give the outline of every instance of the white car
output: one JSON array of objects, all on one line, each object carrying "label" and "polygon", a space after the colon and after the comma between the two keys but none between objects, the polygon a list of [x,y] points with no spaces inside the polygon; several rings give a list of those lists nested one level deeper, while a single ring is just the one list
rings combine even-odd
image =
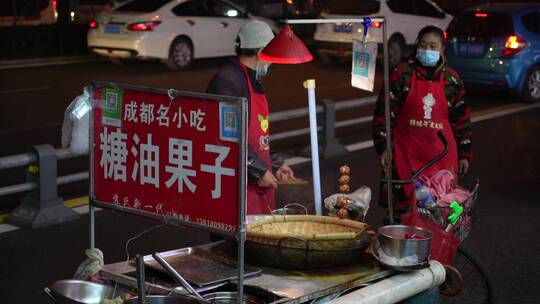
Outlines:
[{"label": "white car", "polygon": [[[406,47],[414,44],[419,31],[425,26],[433,25],[446,30],[453,17],[446,13],[430,0],[330,0],[321,14],[321,18],[336,19],[340,18],[385,17],[388,25],[388,38],[389,60],[390,66],[396,66],[406,53]],[[353,39],[362,40],[364,31],[362,24],[355,24],[346,23],[342,24],[318,24],[314,36],[315,44],[319,54],[322,58],[351,56]],[[383,33],[381,24],[374,22],[368,32],[367,41],[381,43]],[[382,46],[378,49],[382,51]]]},{"label": "white car", "polygon": [[275,33],[279,31],[278,27],[273,21],[250,15],[242,8],[225,0],[132,0],[114,9],[109,13],[90,23],[90,29],[87,36],[88,49],[92,52],[116,60],[129,58],[146,59],[161,59],[173,70],[180,69],[188,66],[194,59],[235,55],[235,47],[237,34],[240,28],[251,19],[257,19],[268,23]]}]

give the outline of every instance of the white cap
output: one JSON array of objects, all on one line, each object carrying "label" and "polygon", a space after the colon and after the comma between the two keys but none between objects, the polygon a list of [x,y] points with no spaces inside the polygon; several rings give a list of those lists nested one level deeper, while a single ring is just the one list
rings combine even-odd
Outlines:
[{"label": "white cap", "polygon": [[238,34],[238,37],[240,41],[240,49],[256,49],[263,48],[275,37],[269,25],[261,21],[255,20],[251,20],[241,27]]}]

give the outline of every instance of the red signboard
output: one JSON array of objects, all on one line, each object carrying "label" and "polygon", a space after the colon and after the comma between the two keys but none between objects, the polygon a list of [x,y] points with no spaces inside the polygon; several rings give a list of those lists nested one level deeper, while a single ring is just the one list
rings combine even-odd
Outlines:
[{"label": "red signboard", "polygon": [[241,167],[241,126],[240,119],[241,99],[226,98],[220,99],[202,94],[174,92],[175,98],[170,98],[170,91],[123,86],[109,86],[105,85],[94,85],[93,97],[101,105],[93,110],[92,188],[93,200],[96,205],[154,217],[170,219],[220,230],[231,233],[237,229],[239,220],[240,197]]}]

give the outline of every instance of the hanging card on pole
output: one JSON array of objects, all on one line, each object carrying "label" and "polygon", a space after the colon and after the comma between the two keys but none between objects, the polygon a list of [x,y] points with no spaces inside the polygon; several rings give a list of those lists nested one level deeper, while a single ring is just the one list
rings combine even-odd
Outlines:
[{"label": "hanging card on pole", "polygon": [[354,87],[372,92],[374,88],[374,84],[377,52],[377,43],[367,43],[353,40],[352,72],[351,75],[351,85]]},{"label": "hanging card on pole", "polygon": [[352,73],[351,74],[351,85],[354,87],[372,92],[374,87],[375,69],[376,63],[377,47],[377,43],[368,43],[367,40],[369,29],[372,23],[370,17],[365,17],[362,22],[363,28],[363,37],[362,42],[353,39]]}]

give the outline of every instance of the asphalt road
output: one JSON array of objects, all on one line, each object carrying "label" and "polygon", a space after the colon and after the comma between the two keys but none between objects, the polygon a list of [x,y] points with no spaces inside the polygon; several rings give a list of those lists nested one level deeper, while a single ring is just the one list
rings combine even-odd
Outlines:
[{"label": "asphalt road", "polygon": [[[192,67],[184,71],[172,72],[159,62],[146,62],[134,61],[121,66],[114,65],[107,61],[29,68],[0,70],[0,143],[3,143],[0,156],[10,155],[26,151],[33,144],[51,144],[58,148],[60,144],[61,126],[65,109],[76,96],[82,93],[84,87],[94,80],[203,92],[216,70],[227,62],[227,58],[199,60]],[[302,84],[304,80],[314,78],[317,83],[316,95],[318,99],[329,99],[337,102],[365,97],[374,94],[353,88],[350,84],[350,64],[325,65],[316,61],[299,65],[273,65],[263,84],[269,101],[271,113],[280,111],[307,107],[307,93]],[[514,102],[515,98],[507,94],[485,89],[473,88],[469,98],[475,99],[474,108],[479,109]],[[307,127],[307,120],[298,119],[298,121],[289,121],[272,125],[273,133],[292,127]],[[344,113],[338,113],[338,119],[344,119],[349,115],[362,116],[371,114],[372,105]],[[378,93],[382,84],[382,70],[378,69],[374,93]]]},{"label": "asphalt road", "polygon": [[[475,154],[470,175],[481,179],[480,213],[473,231],[466,243],[482,260],[490,271],[498,293],[497,303],[538,303],[539,294],[536,281],[540,274],[540,257],[536,234],[540,231],[538,187],[540,180],[540,144],[537,133],[540,128],[540,110],[536,109],[520,113],[486,120],[474,124],[474,146]],[[224,59],[200,61],[191,70],[171,73],[159,64],[134,62],[126,66],[117,67],[104,62],[27,69],[3,70],[0,74],[0,128],[1,156],[23,151],[31,144],[51,143],[58,147],[63,110],[90,80],[101,80],[188,90],[203,91],[218,66],[224,64]],[[33,231],[18,230],[0,234],[0,303],[48,303],[41,289],[55,280],[71,277],[78,264],[84,259],[84,250],[88,245],[88,218],[86,214],[76,221]],[[306,94],[301,85],[304,79],[313,78],[317,79],[317,93],[319,98],[329,98],[337,101],[367,96],[368,94],[350,87],[350,69],[348,65],[327,66],[312,63],[298,66],[273,66],[265,84],[272,112],[306,107]],[[377,160],[372,148],[353,152],[342,158],[322,161],[322,175],[323,195],[330,195],[337,190],[337,169],[342,163],[352,166],[352,189],[365,184],[372,188],[374,195],[367,221],[373,227],[381,226],[384,211],[376,205],[378,172]],[[145,219],[128,217],[118,213],[103,211],[97,217],[97,246],[105,252],[106,264],[126,259],[125,244],[128,239],[156,223]],[[179,248],[207,242],[207,233],[184,228],[166,227],[156,229],[133,242],[129,249],[130,255]],[[514,96],[489,89],[467,87],[476,117],[523,105]],[[310,189],[283,185],[278,194],[278,204],[303,203],[312,209]],[[369,138],[369,125],[353,127],[339,135],[344,143],[353,143]],[[311,174],[310,163],[305,163],[294,167],[298,176],[308,178]],[[293,153],[297,148],[291,147],[288,141],[281,144],[280,150]],[[368,115],[372,107],[364,107],[353,114],[361,116]],[[84,167],[84,161],[76,161],[63,166],[70,167]],[[85,193],[83,185],[72,193]],[[2,181],[13,179],[10,175]],[[380,75],[376,86],[380,87]]]},{"label": "asphalt road", "polygon": [[[465,242],[483,262],[489,270],[497,292],[497,303],[536,303],[540,294],[537,287],[537,279],[540,275],[540,259],[537,235],[540,230],[540,208],[537,189],[540,182],[540,143],[537,139],[537,132],[540,128],[540,109],[479,122],[474,125],[475,137],[475,158],[472,164],[470,176],[480,178],[481,184],[479,203],[480,211],[472,233]],[[88,215],[83,215],[81,219],[60,225],[36,230],[18,230],[0,234],[0,291],[3,303],[48,303],[41,289],[53,281],[71,277],[78,264],[84,259],[84,251],[88,245],[89,226]],[[381,226],[384,210],[377,206],[377,186],[378,174],[377,159],[372,149],[363,149],[338,159],[322,161],[322,187],[324,197],[337,191],[338,167],[344,163],[352,167],[352,190],[366,184],[373,189],[372,205],[366,221],[373,227]],[[97,212],[97,226],[96,243],[105,253],[106,264],[126,260],[126,243],[128,239],[158,223],[109,211]],[[206,232],[168,226],[155,229],[132,242],[128,249],[131,256],[136,253],[149,254],[156,250],[169,250],[208,242]],[[277,194],[279,205],[292,202],[305,204],[313,213],[311,189],[295,186],[282,186]],[[309,179],[311,172],[310,163],[294,166],[298,176]],[[462,303],[473,303],[473,299],[465,299]]]}]

